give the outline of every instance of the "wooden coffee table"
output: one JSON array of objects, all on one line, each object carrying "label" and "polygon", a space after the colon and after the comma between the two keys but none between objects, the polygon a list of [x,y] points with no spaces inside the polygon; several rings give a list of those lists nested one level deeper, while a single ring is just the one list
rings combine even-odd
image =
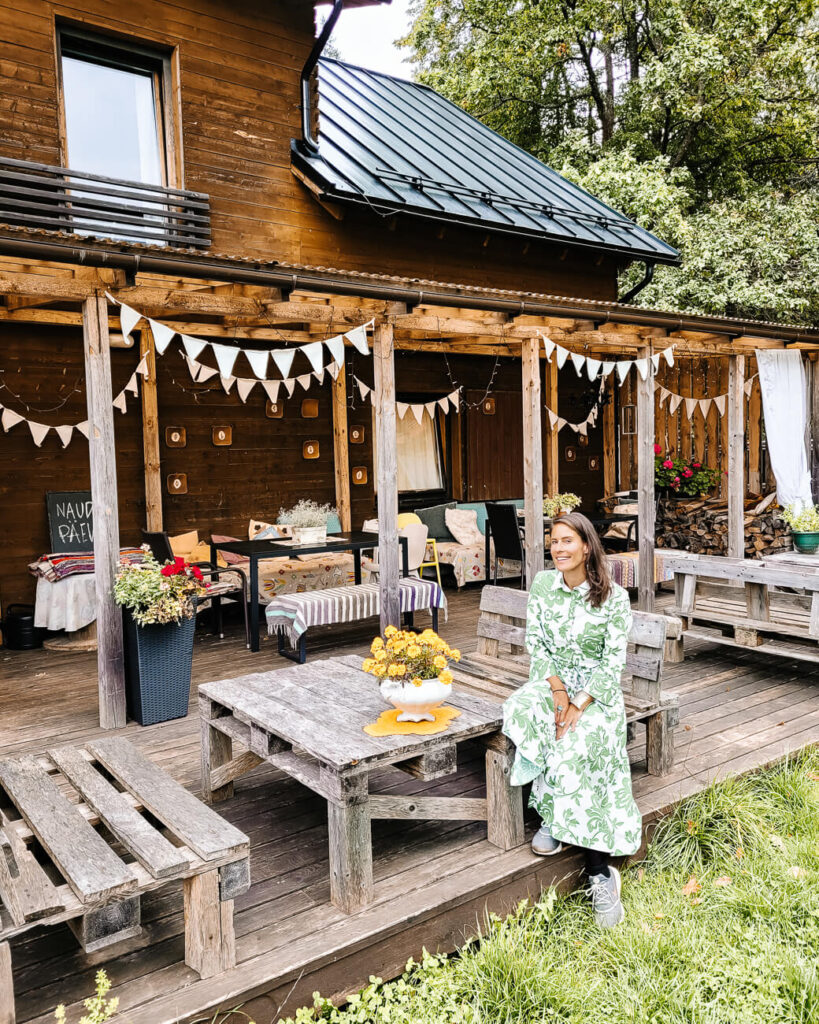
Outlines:
[{"label": "wooden coffee table", "polygon": [[[262,761],[270,762],[328,801],[331,901],[348,914],[370,903],[373,897],[371,818],[463,820],[487,820],[488,840],[505,851],[524,843],[522,790],[509,784],[514,747],[500,731],[502,716],[500,704],[455,691],[448,703],[462,711],[445,732],[434,735],[369,736],[362,729],[386,709],[375,679],[360,670],[361,659],[350,656],[200,685],[199,703],[202,720],[202,790],[209,803],[231,797],[233,780]],[[378,795],[369,791],[370,772],[389,764],[421,779],[434,779],[457,772],[457,744],[478,737],[486,747],[486,798]],[[237,741],[244,750],[234,755],[233,742]]]}]

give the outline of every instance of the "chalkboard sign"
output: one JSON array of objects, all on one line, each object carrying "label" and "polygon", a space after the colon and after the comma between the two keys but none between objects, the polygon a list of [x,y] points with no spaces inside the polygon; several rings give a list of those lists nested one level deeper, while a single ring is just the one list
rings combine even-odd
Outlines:
[{"label": "chalkboard sign", "polygon": [[93,524],[91,491],[71,491],[69,492],[47,492],[46,497],[51,549],[55,553],[93,551]]}]

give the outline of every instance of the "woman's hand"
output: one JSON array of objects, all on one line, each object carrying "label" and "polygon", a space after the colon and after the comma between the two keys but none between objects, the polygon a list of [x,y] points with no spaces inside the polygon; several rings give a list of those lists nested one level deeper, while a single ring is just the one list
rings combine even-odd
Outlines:
[{"label": "woman's hand", "polygon": [[569,731],[574,732],[577,723],[583,714],[582,710],[571,704],[566,701],[567,707],[558,715],[556,702],[555,721],[556,719],[556,737],[559,741]]}]

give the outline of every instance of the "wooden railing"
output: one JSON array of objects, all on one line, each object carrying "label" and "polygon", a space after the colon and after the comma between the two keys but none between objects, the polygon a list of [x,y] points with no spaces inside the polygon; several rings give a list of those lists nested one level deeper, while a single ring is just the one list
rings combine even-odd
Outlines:
[{"label": "wooden railing", "polygon": [[0,223],[172,246],[206,248],[210,246],[210,212],[208,195],[184,190],[109,178],[59,167],[0,157]]}]

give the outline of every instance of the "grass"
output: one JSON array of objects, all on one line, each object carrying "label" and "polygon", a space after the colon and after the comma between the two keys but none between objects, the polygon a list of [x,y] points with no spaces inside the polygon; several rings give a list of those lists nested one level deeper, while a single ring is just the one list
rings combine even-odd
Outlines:
[{"label": "grass", "polygon": [[685,801],[660,823],[645,860],[623,872],[626,921],[611,933],[597,930],[583,894],[559,895],[550,889],[533,905],[525,903],[506,919],[489,918],[484,938],[470,942],[451,958],[424,956],[420,964],[410,963],[402,978],[384,984],[377,978],[339,1010],[317,996],[315,1007],[297,1012],[295,1024],[319,1020],[340,1024],[644,1024],[819,1024],[819,750],[808,750],[764,772],[720,783]]}]

